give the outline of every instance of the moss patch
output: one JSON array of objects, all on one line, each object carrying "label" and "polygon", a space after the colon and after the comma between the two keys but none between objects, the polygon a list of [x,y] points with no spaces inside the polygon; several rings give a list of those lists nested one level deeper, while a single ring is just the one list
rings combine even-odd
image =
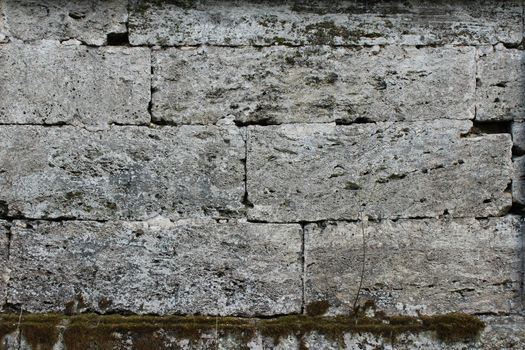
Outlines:
[{"label": "moss patch", "polygon": [[[367,333],[383,337],[393,341],[401,333],[411,333],[430,332],[440,341],[449,342],[469,341],[477,338],[485,325],[476,317],[460,313],[450,313],[441,315],[413,317],[403,316],[378,316],[371,318],[361,314],[357,315],[329,317],[304,315],[292,315],[266,319],[227,317],[187,316],[131,316],[84,314],[71,316],[52,314],[36,314],[24,316],[19,324],[23,335],[33,348],[50,349],[57,340],[59,333],[59,323],[64,322],[63,340],[68,350],[78,350],[90,347],[101,350],[112,349],[122,342],[131,340],[136,350],[168,347],[171,338],[187,339],[191,343],[207,340],[212,342],[216,334],[219,338],[228,337],[235,338],[238,344],[247,344],[257,332],[266,337],[273,339],[275,343],[289,336],[296,336],[301,343],[304,336],[312,332],[316,332],[331,340],[341,342],[345,333]],[[15,331],[18,326],[18,315],[5,314],[0,316],[0,338]],[[309,306],[316,312],[326,312],[326,305]]]}]

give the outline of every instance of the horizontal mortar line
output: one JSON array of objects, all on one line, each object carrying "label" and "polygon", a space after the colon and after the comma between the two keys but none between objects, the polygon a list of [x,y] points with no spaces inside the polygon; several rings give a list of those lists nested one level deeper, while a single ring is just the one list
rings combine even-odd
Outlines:
[{"label": "horizontal mortar line", "polygon": [[[400,218],[380,218],[382,219],[369,218],[364,222],[378,223],[387,222],[410,221],[435,220],[439,221],[456,220],[464,220],[473,219],[478,221],[502,218],[510,216],[521,216],[517,214],[508,213],[501,216],[487,216],[483,217],[463,216],[443,216],[437,217],[423,216],[419,216]],[[338,219],[328,218],[330,219],[325,219],[309,221],[305,220],[295,221],[269,221],[253,219],[248,219],[247,223],[272,224],[297,224],[301,225],[314,224],[337,223],[337,222],[348,223],[359,223],[363,220],[355,219]]]},{"label": "horizontal mortar line", "polygon": [[27,45],[38,44],[44,41],[55,41],[65,47],[83,46],[93,48],[117,47],[138,48],[148,48],[153,49],[158,48],[162,49],[177,48],[191,48],[208,47],[231,48],[248,48],[285,47],[296,48],[321,47],[344,48],[355,49],[370,48],[377,46],[382,48],[393,47],[422,48],[479,48],[487,46],[494,46],[501,44],[507,49],[519,50],[521,51],[525,50],[520,44],[516,45],[500,42],[494,44],[488,43],[456,44],[405,44],[401,43],[371,44],[332,44],[328,43],[322,44],[316,44],[312,43],[304,44],[241,44],[237,45],[210,43],[188,44],[159,45],[155,44],[137,44],[115,45],[100,45],[88,44],[81,42],[78,44],[64,45],[63,42],[70,40],[80,40],[75,38],[65,39],[49,39],[21,40],[15,38],[16,42],[9,41],[4,43],[0,43],[0,47],[6,45],[19,42]]},{"label": "horizontal mortar line", "polygon": [[[240,314],[239,315],[233,314],[224,315],[204,314],[200,315],[190,314],[158,314],[152,313],[144,314],[124,312],[118,311],[105,313],[93,312],[85,312],[73,314],[57,313],[50,313],[28,312],[23,313],[24,316],[38,315],[44,317],[59,317],[64,319],[79,318],[87,316],[95,316],[102,319],[106,318],[110,319],[116,316],[125,320],[126,318],[143,317],[146,319],[151,318],[179,318],[188,318],[192,321],[194,318],[207,319],[226,319],[233,318],[241,320],[275,320],[285,318],[298,316],[307,318],[312,316],[306,314],[294,313],[289,313],[265,315],[258,315],[248,316]],[[471,312],[465,314],[482,317],[507,317],[512,316],[525,317],[523,313],[518,311],[514,312]],[[3,321],[1,317],[12,316],[16,316],[17,321],[20,316],[20,313],[4,312],[0,312],[0,323]],[[324,318],[336,318],[339,316],[349,316],[345,314],[330,315],[322,316]],[[431,316],[434,314],[424,315],[422,316]],[[418,316],[410,316],[416,318]],[[34,322],[32,319],[30,322]]]},{"label": "horizontal mortar line", "polygon": [[79,125],[64,123],[54,123],[50,124],[42,123],[4,123],[0,122],[0,127],[5,126],[29,126],[49,128],[71,127],[85,129],[94,132],[107,130],[113,127],[128,127],[147,128],[151,129],[169,127],[175,128],[177,127],[200,126],[232,127],[243,128],[252,126],[265,127],[271,127],[287,125],[323,125],[348,126],[366,124],[392,123],[401,124],[399,123],[410,124],[440,121],[470,121],[474,122],[475,120],[471,119],[449,118],[435,118],[437,119],[407,120],[367,121],[345,122],[343,123],[335,121],[317,122],[291,122],[270,124],[253,122],[254,123],[241,123],[243,122],[226,124],[218,123],[200,123],[180,124],[168,122],[152,122],[148,124],[135,124],[113,123],[102,126],[90,125]]},{"label": "horizontal mortar line", "polygon": [[[213,217],[188,217],[175,220],[170,219],[171,224],[182,223],[192,221],[213,222],[219,224],[227,224],[233,221],[239,223],[263,224],[276,225],[306,225],[310,224],[343,223],[361,223],[360,219],[326,219],[307,221],[309,220],[289,221],[268,221],[248,219],[243,217],[233,218],[223,218],[217,219]],[[29,222],[64,222],[107,223],[148,223],[156,218],[146,219],[92,219],[65,217],[50,218],[8,217],[0,217],[0,220],[4,220],[10,222],[18,221]],[[408,221],[435,220],[438,221],[465,220],[472,219],[480,221],[492,219],[503,218],[510,216],[520,216],[516,214],[507,214],[503,216],[471,217],[412,217],[391,219],[387,218],[377,219],[370,218],[365,221],[373,223]],[[218,222],[218,220],[228,220],[224,223]]]}]

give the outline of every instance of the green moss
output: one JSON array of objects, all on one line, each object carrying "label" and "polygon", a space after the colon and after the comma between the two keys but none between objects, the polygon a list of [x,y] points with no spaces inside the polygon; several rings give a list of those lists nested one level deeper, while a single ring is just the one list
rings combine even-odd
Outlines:
[{"label": "green moss", "polygon": [[430,316],[420,316],[424,327],[436,333],[438,339],[447,342],[468,341],[476,338],[484,328],[484,324],[481,320],[469,315],[461,313],[449,313],[449,314]]},{"label": "green moss", "polygon": [[[19,329],[23,338],[28,342],[32,349],[49,350],[53,350],[53,345],[57,342],[59,334],[58,326],[63,317],[64,316],[58,315],[39,314],[19,315],[9,314],[7,315],[0,315],[0,339],[1,339],[8,334],[15,332]],[[3,349],[3,344],[0,342],[0,349]]]},{"label": "green moss", "polygon": [[[228,337],[236,338],[238,344],[246,344],[259,332],[262,336],[271,338],[277,344],[280,340],[289,336],[296,336],[303,345],[302,340],[307,333],[316,332],[342,345],[344,333],[369,333],[395,341],[396,337],[403,333],[431,332],[439,340],[447,342],[469,341],[476,338],[484,328],[484,324],[476,317],[460,313],[451,313],[442,315],[414,317],[404,316],[386,316],[378,313],[372,318],[361,313],[356,315],[328,317],[319,316],[327,310],[328,303],[320,301],[309,305],[309,312],[320,313],[316,316],[304,315],[292,315],[266,319],[226,317],[188,316],[133,316],[82,314],[71,316],[52,314],[25,315],[20,322],[20,331],[33,348],[50,349],[58,339],[59,323],[64,320],[63,339],[67,350],[80,350],[89,347],[101,350],[116,348],[124,338],[132,340],[135,349],[163,348],[170,338],[188,339],[192,344],[202,340],[204,335],[213,335],[217,331],[219,338]],[[18,315],[0,315],[0,338],[15,331],[18,326]]]},{"label": "green moss", "polygon": [[325,300],[320,300],[322,301],[315,301],[311,303],[306,306],[306,314],[310,316],[320,316],[326,313],[330,306],[329,302]]}]

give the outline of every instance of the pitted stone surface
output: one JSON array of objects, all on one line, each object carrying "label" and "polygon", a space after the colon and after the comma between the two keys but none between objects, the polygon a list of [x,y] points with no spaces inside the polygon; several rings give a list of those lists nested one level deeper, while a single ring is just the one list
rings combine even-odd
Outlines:
[{"label": "pitted stone surface", "polygon": [[93,0],[89,1],[77,0],[52,0],[48,1],[28,0],[3,0],[0,4],[0,15],[4,17],[6,28],[10,37],[25,41],[34,41],[44,39],[54,39],[58,40],[77,39],[89,45],[103,45],[107,43],[106,36],[110,33],[123,33],[127,31],[126,26],[127,16],[127,0]]},{"label": "pitted stone surface", "polygon": [[0,219],[0,312],[3,311],[3,305],[5,301],[7,294],[7,286],[9,281],[10,275],[10,271],[8,263],[8,259],[9,253],[8,251],[9,247],[9,233],[8,222]]},{"label": "pitted stone surface", "polygon": [[227,116],[232,116],[240,123],[264,123],[269,124],[366,120],[381,121],[391,120],[474,119],[475,64],[475,48],[415,48],[388,47],[377,50],[373,48],[333,48],[321,46],[295,48],[278,46],[262,48],[247,47],[172,48],[153,52],[153,66],[154,72],[152,104],[152,115],[154,120],[165,123],[182,124],[212,124]]},{"label": "pitted stone surface", "polygon": [[254,205],[247,213],[251,219],[276,222],[314,221],[328,219],[357,219],[362,211],[375,218],[437,217],[446,213],[456,217],[478,217],[503,215],[511,206],[511,195],[505,191],[512,177],[511,150],[512,142],[509,134],[493,134],[474,137],[465,137],[473,124],[469,121],[440,120],[431,122],[361,124],[347,126],[338,126],[330,124],[305,124],[270,126],[253,126],[248,128],[247,181],[248,200]]},{"label": "pitted stone surface", "polygon": [[512,185],[512,191],[513,201],[517,203],[525,205],[525,156],[520,156],[513,159],[514,173]]},{"label": "pitted stone surface", "polygon": [[521,42],[523,29],[521,2],[517,0],[504,2],[478,1],[456,1],[422,2],[414,0],[409,1],[377,2],[348,1],[326,2],[321,1],[309,2],[286,1],[272,4],[257,1],[241,2],[215,0],[211,1],[154,2],[141,1],[131,10],[129,19],[130,41],[133,45],[187,45],[206,44],[229,45],[270,45],[275,43],[297,45],[312,44],[353,45],[375,45],[394,44],[417,45],[452,44],[465,45],[494,44],[498,42],[517,44]]},{"label": "pitted stone surface", "polygon": [[522,277],[521,256],[522,252],[521,235],[522,219],[516,216],[507,216],[502,218],[482,219],[443,219],[407,220],[372,222],[366,223],[364,239],[360,223],[333,222],[323,227],[313,224],[307,226],[305,232],[305,260],[306,264],[305,293],[306,304],[319,300],[327,300],[331,303],[330,313],[344,313],[349,311],[356,297],[365,255],[364,276],[359,302],[369,299],[374,300],[377,308],[393,314],[435,313],[458,311],[470,313],[510,313],[521,309],[520,284]]},{"label": "pitted stone surface", "polygon": [[69,218],[98,220],[119,219],[141,220],[161,215],[173,218],[184,216],[207,215],[215,217],[236,216],[243,210],[242,198],[244,194],[244,166],[245,148],[240,129],[233,127],[195,126],[151,128],[141,127],[113,127],[106,130],[93,132],[74,127],[2,126],[0,130],[0,198],[8,207],[8,214],[14,217],[37,218]]},{"label": "pitted stone surface", "polygon": [[232,221],[222,224],[209,220],[185,220],[174,222],[160,218],[147,222],[108,222],[104,223],[71,221],[63,222],[16,222],[13,228],[11,259],[13,274],[8,302],[22,304],[25,311],[36,312],[65,311],[130,312],[147,314],[269,315],[300,312],[302,296],[301,271],[301,242],[302,230],[299,225],[257,224]]},{"label": "pitted stone surface", "polygon": [[525,57],[522,50],[510,49],[505,49],[500,46],[496,50],[490,49],[483,49],[479,51],[478,67],[477,72],[477,108],[476,119],[481,121],[500,120],[521,120],[525,119],[525,106],[523,96],[525,93]]},{"label": "pitted stone surface", "polygon": [[148,107],[150,99],[150,51],[146,48],[109,47],[103,48],[91,48],[79,45],[67,46],[51,41],[45,41],[38,44],[26,44],[14,43],[1,46],[0,53],[0,123],[51,124],[81,124],[102,127],[109,123],[128,124],[142,124],[150,122]]}]

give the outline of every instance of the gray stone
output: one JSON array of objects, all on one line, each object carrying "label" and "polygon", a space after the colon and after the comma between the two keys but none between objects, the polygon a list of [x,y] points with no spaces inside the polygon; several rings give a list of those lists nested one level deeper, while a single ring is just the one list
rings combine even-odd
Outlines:
[{"label": "gray stone", "polygon": [[358,222],[331,222],[322,227],[312,223],[305,228],[305,304],[326,299],[330,304],[330,313],[345,313],[352,309],[358,290],[363,269],[363,255],[365,259],[359,303],[369,300],[374,301],[377,309],[393,314],[440,313],[460,311],[470,313],[509,313],[521,310],[522,250],[522,219],[516,216],[507,216],[502,218],[437,220],[433,219],[369,222],[363,226]]},{"label": "gray stone", "polygon": [[477,107],[476,119],[481,121],[500,120],[523,120],[525,117],[525,106],[523,96],[525,92],[525,62],[522,50],[512,49],[506,49],[499,47],[495,50],[480,50],[479,54],[477,76],[477,87],[476,91]]},{"label": "gray stone", "polygon": [[254,206],[247,212],[251,219],[274,222],[314,221],[328,219],[358,219],[361,211],[374,218],[437,217],[446,214],[456,217],[474,217],[497,216],[505,214],[511,206],[511,195],[505,191],[512,177],[511,148],[510,134],[470,135],[471,121],[438,120],[429,122],[360,124],[341,126],[330,124],[303,124],[272,126],[252,126],[248,128],[247,183],[248,199]]},{"label": "gray stone", "polygon": [[33,41],[43,39],[54,39],[58,40],[77,39],[89,45],[103,45],[107,43],[107,34],[114,33],[126,33],[127,11],[127,0],[93,0],[89,1],[77,0],[53,0],[49,1],[27,0],[3,0],[0,4],[0,11],[4,18],[6,28],[10,37],[25,41]]},{"label": "gray stone", "polygon": [[513,202],[520,204],[525,205],[525,155],[518,157],[514,158],[513,162],[514,168],[514,173],[512,185],[512,190]]},{"label": "gray stone", "polygon": [[[0,220],[0,313],[3,309],[4,303],[6,299],[8,282],[9,282],[10,272],[8,265],[8,261],[9,253],[8,251],[9,247],[9,230],[7,221]],[[1,206],[0,209],[1,212]]]},{"label": "gray stone", "polygon": [[301,47],[300,48],[277,46],[264,48],[242,47],[169,48],[165,50],[153,51],[154,71],[152,106],[152,116],[154,120],[165,123],[182,124],[212,124],[225,117],[232,116],[240,123],[264,123],[268,124],[368,120],[378,121],[397,120],[474,119],[475,64],[475,48],[443,48],[385,47],[378,51],[373,48],[331,48],[327,46]]},{"label": "gray stone", "polygon": [[511,130],[512,132],[513,146],[517,153],[525,153],[525,122],[519,121],[513,121],[512,126]]},{"label": "gray stone", "polygon": [[205,1],[156,2],[141,1],[131,10],[129,19],[130,41],[133,45],[193,45],[202,44],[225,45],[268,45],[276,43],[293,45],[316,44],[349,45],[383,45],[387,44],[426,45],[446,44],[469,45],[504,43],[519,44],[522,39],[522,3],[517,0],[504,2],[482,1],[460,1],[448,0],[436,2],[411,0],[407,1],[379,2],[346,1],[326,2],[321,1],[309,2],[285,1],[278,3],[255,1],[244,2],[232,1]]},{"label": "gray stone", "polygon": [[195,126],[149,128],[129,126],[114,126],[106,130],[92,131],[74,127],[4,126],[0,128],[0,200],[7,204],[9,216],[29,218],[69,218],[98,220],[121,219],[141,220],[161,215],[173,218],[201,215],[207,215],[219,218],[240,215],[243,211],[245,147],[241,129],[235,127]]},{"label": "gray stone", "polygon": [[95,48],[78,45],[66,46],[53,41],[44,41],[37,44],[27,44],[13,43],[0,46],[0,123],[33,124],[68,124],[104,127],[109,123],[126,124],[144,124],[150,122],[148,107],[150,99],[150,49],[119,47]]},{"label": "gray stone", "polygon": [[299,225],[259,224],[232,221],[220,224],[208,219],[171,222],[163,217],[146,222],[81,222],[77,221],[53,222],[17,221],[13,228],[10,263],[13,273],[8,301],[20,305],[29,312],[69,311],[126,312],[149,314],[266,315],[296,313],[300,312],[302,299],[301,267],[301,250],[302,230]]}]

